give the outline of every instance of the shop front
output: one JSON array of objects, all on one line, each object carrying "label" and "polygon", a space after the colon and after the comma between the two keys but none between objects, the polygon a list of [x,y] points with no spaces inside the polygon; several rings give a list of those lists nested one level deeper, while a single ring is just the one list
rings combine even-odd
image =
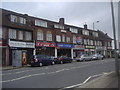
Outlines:
[{"label": "shop front", "polygon": [[107,58],[111,58],[112,56],[112,47],[107,47],[106,53],[107,52],[106,56]]},{"label": "shop front", "polygon": [[74,45],[73,52],[73,57],[76,58],[74,57],[78,57],[83,54],[84,54],[85,47],[82,45]]},{"label": "shop front", "polygon": [[96,53],[101,54],[105,56],[106,54],[106,47],[104,46],[96,46]]},{"label": "shop front", "polygon": [[57,44],[57,54],[58,58],[60,56],[67,56],[73,58],[73,51],[74,45],[70,44]]},{"label": "shop front", "polygon": [[9,40],[9,45],[8,43],[9,47],[9,65],[16,66],[14,67],[19,67],[27,64],[28,63],[29,63],[30,58],[33,54],[33,49],[34,51],[35,44],[31,42],[27,42],[19,41]]},{"label": "shop front", "polygon": [[38,42],[37,40],[36,45],[36,55],[44,55],[55,56],[55,50],[56,44],[55,43],[45,42]]},{"label": "shop front", "polygon": [[87,45],[85,47],[85,54],[92,55],[90,54],[95,54],[96,53],[95,50],[95,46],[91,46]]}]

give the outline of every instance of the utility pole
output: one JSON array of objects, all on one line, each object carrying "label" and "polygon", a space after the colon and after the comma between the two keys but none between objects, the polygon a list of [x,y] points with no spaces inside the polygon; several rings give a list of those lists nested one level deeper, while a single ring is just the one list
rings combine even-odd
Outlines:
[{"label": "utility pole", "polygon": [[[118,85],[119,83],[119,63],[118,59],[117,48],[116,37],[116,33],[115,24],[114,13],[113,4],[112,0],[111,1],[111,6],[112,20],[113,29],[114,43],[114,47],[115,61],[115,69],[117,70],[115,70],[118,77]],[[119,85],[118,86],[119,88]]]}]

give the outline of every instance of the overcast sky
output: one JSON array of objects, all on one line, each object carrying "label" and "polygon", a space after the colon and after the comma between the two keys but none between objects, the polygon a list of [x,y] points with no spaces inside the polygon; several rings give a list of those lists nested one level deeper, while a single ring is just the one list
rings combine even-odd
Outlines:
[{"label": "overcast sky", "polygon": [[[93,27],[93,21],[95,24],[95,29],[99,29],[103,31],[104,32],[109,33],[107,34],[113,38],[112,26],[111,13],[111,9],[110,2],[3,2],[2,4],[2,8],[24,14],[27,14],[31,16],[39,17],[45,19],[51,20],[53,21],[57,21],[58,23],[58,19],[61,17],[65,18],[65,23],[68,24],[78,26],[82,28],[86,21],[86,25],[87,24],[89,29],[92,29]],[[117,7],[118,7],[117,3],[114,3],[115,15],[116,19],[117,17]],[[116,20],[116,25],[117,25],[117,18]],[[96,23],[96,21],[99,21],[99,23]],[[116,29],[118,29],[117,26],[116,26]]]}]

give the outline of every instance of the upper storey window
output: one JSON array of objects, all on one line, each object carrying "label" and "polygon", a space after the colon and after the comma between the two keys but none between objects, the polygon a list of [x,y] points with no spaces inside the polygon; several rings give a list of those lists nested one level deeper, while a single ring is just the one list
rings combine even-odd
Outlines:
[{"label": "upper storey window", "polygon": [[83,30],[82,33],[84,35],[89,35],[89,31],[87,30]]},{"label": "upper storey window", "polygon": [[93,36],[98,37],[98,32],[93,32],[93,34],[92,32]]},{"label": "upper storey window", "polygon": [[59,24],[54,24],[54,28],[64,29],[64,26]]},{"label": "upper storey window", "polygon": [[74,28],[70,28],[70,31],[73,33],[78,33],[78,29]]},{"label": "upper storey window", "polygon": [[47,27],[47,22],[42,20],[35,20],[35,24],[36,26]]},{"label": "upper storey window", "polygon": [[26,24],[26,18],[21,17],[14,15],[10,15],[10,21],[13,22],[22,24]]},{"label": "upper storey window", "polygon": [[14,15],[10,15],[10,18],[11,22],[16,22],[17,24],[18,20],[17,16]]}]

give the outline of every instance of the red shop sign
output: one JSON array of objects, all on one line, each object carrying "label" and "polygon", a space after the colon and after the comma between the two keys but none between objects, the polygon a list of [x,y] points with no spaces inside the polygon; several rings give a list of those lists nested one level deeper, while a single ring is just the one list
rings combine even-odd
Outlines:
[{"label": "red shop sign", "polygon": [[56,44],[54,43],[42,42],[36,42],[36,46],[39,47],[37,46],[43,47],[41,46],[48,47],[56,47]]}]

